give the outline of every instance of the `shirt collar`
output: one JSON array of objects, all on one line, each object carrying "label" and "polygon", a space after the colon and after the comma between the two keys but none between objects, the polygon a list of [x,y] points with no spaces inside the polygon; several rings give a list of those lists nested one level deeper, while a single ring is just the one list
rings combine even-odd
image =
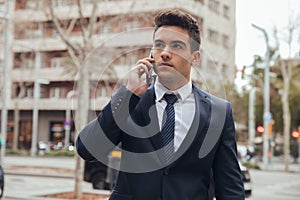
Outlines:
[{"label": "shirt collar", "polygon": [[192,83],[190,80],[189,82],[178,89],[174,91],[172,91],[166,88],[158,81],[156,81],[155,84],[155,89],[156,101],[160,101],[163,97],[165,93],[173,93],[177,95],[181,101],[184,101],[192,92]]}]

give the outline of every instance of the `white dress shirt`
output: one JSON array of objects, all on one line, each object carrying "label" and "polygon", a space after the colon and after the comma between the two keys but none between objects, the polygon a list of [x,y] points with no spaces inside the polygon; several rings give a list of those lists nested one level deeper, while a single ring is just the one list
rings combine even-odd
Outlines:
[{"label": "white dress shirt", "polygon": [[164,110],[167,104],[163,97],[165,93],[175,93],[178,97],[178,101],[174,104],[175,116],[175,131],[174,146],[174,150],[177,151],[187,134],[190,128],[194,118],[195,114],[195,100],[194,95],[192,92],[192,85],[191,81],[185,85],[175,91],[171,91],[166,88],[158,81],[155,82],[156,106],[160,129],[161,131],[162,126],[162,122]]}]

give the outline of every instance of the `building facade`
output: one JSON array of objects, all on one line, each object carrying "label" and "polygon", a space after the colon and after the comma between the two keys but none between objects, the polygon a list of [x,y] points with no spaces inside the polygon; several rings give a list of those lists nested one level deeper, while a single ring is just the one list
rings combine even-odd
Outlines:
[{"label": "building facade", "polygon": [[[9,78],[10,86],[6,95],[9,95],[8,112],[7,146],[22,149],[30,149],[33,129],[33,110],[38,108],[38,141],[57,143],[64,142],[66,129],[71,129],[71,136],[69,142],[73,143],[76,130],[74,123],[74,114],[77,108],[75,91],[77,90],[78,71],[68,52],[69,47],[60,36],[59,31],[56,27],[56,19],[64,29],[64,33],[74,45],[83,43],[81,24],[90,22],[90,15],[94,8],[92,0],[82,0],[81,12],[78,12],[77,0],[56,0],[52,1],[28,0],[15,0],[14,5],[13,20],[13,36],[14,40],[12,49],[13,63]],[[88,66],[90,70],[90,113],[92,117],[99,113],[110,97],[115,89],[115,85],[119,83],[126,73],[136,62],[140,58],[148,55],[152,45],[153,21],[154,14],[161,9],[178,8],[185,10],[194,16],[201,26],[202,52],[201,63],[193,68],[193,81],[206,90],[220,97],[225,97],[222,85],[233,82],[234,77],[236,28],[235,23],[235,0],[154,0],[150,1],[144,0],[98,0],[95,21],[95,28],[90,38],[92,47],[82,66]],[[1,73],[1,81],[4,65],[3,30],[1,33],[0,59]],[[51,17],[49,6],[53,7],[55,18]],[[66,115],[71,111],[71,121],[66,121]]]}]

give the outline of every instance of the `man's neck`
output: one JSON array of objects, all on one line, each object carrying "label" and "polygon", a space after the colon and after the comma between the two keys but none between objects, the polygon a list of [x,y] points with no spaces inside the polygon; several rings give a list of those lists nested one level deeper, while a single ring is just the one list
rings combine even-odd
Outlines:
[{"label": "man's neck", "polygon": [[163,80],[159,79],[159,76],[157,80],[157,81],[161,83],[163,86],[169,90],[174,91],[180,88],[185,85],[190,81],[186,79],[182,80],[178,80],[180,81],[176,80],[177,81],[169,80]]}]

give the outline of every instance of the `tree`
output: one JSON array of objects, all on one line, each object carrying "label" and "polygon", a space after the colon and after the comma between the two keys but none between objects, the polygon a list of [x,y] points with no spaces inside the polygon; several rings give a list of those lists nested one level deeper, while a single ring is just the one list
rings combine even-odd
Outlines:
[{"label": "tree", "polygon": [[[79,18],[74,18],[70,20],[60,20],[59,15],[55,12],[54,5],[54,1],[51,1],[49,7],[49,13],[54,24],[56,30],[60,37],[66,45],[69,55],[71,58],[79,73],[77,94],[78,98],[77,102],[76,123],[76,127],[77,131],[81,131],[88,122],[89,103],[90,91],[90,77],[89,72],[87,67],[82,67],[85,59],[89,53],[93,48],[93,36],[95,32],[95,25],[97,18],[98,0],[92,0],[92,9],[88,19],[83,16],[83,4],[81,0],[77,0],[76,10],[77,10]],[[81,199],[82,195],[82,188],[81,184],[83,179],[83,163],[81,158],[76,154],[75,180],[74,193],[75,198]],[[70,34],[76,23],[78,21],[81,35],[81,43],[70,40]]]},{"label": "tree", "polygon": [[[80,132],[88,122],[89,104],[91,89],[91,74],[95,73],[95,69],[91,69],[86,63],[95,58],[92,58],[88,61],[86,60],[97,45],[95,34],[100,31],[101,27],[104,23],[112,23],[121,19],[124,16],[120,15],[109,18],[111,19],[104,18],[102,21],[101,12],[104,7],[100,8],[101,3],[97,0],[91,0],[88,7],[84,0],[74,0],[75,4],[73,4],[69,7],[73,17],[62,17],[61,15],[62,9],[58,13],[54,0],[50,0],[47,7],[46,14],[52,22],[56,31],[63,42],[66,46],[69,55],[75,67],[70,71],[78,72],[77,91],[77,97],[76,126],[77,131]],[[74,197],[81,200],[82,192],[81,183],[83,179],[83,163],[81,158],[76,154],[75,182],[74,193]],[[108,69],[106,72],[107,78],[103,81],[106,86],[110,87],[109,81],[113,81],[109,77],[112,76],[116,79],[113,67]],[[103,54],[103,50],[98,45],[96,51],[100,49],[100,51],[97,55],[96,63],[99,64],[99,60]],[[75,40],[72,40],[72,32],[75,28],[78,34],[79,32],[79,39]],[[129,10],[135,5],[135,1],[132,1],[128,8]],[[105,51],[109,52],[106,46]],[[119,51],[114,50],[114,54]],[[104,66],[108,66],[107,62]],[[141,16],[142,18],[147,16]]]},{"label": "tree", "polygon": [[[278,57],[278,65],[281,73],[282,79],[282,85],[280,95],[281,93],[281,98],[283,114],[283,122],[284,128],[283,132],[284,136],[284,159],[285,171],[289,171],[290,146],[291,121],[290,101],[289,97],[290,93],[290,87],[292,79],[291,79],[293,72],[292,73],[293,67],[293,63],[291,57],[291,48],[293,40],[294,33],[298,27],[296,27],[300,25],[294,22],[296,22],[296,18],[292,19],[293,16],[289,16],[289,23],[287,29],[287,34],[286,41],[288,45],[289,49],[288,59],[283,59],[280,57]],[[276,44],[276,48],[278,52],[280,48],[280,42],[279,40],[277,28],[274,28],[274,36]],[[297,73],[293,74],[297,75]]]}]

